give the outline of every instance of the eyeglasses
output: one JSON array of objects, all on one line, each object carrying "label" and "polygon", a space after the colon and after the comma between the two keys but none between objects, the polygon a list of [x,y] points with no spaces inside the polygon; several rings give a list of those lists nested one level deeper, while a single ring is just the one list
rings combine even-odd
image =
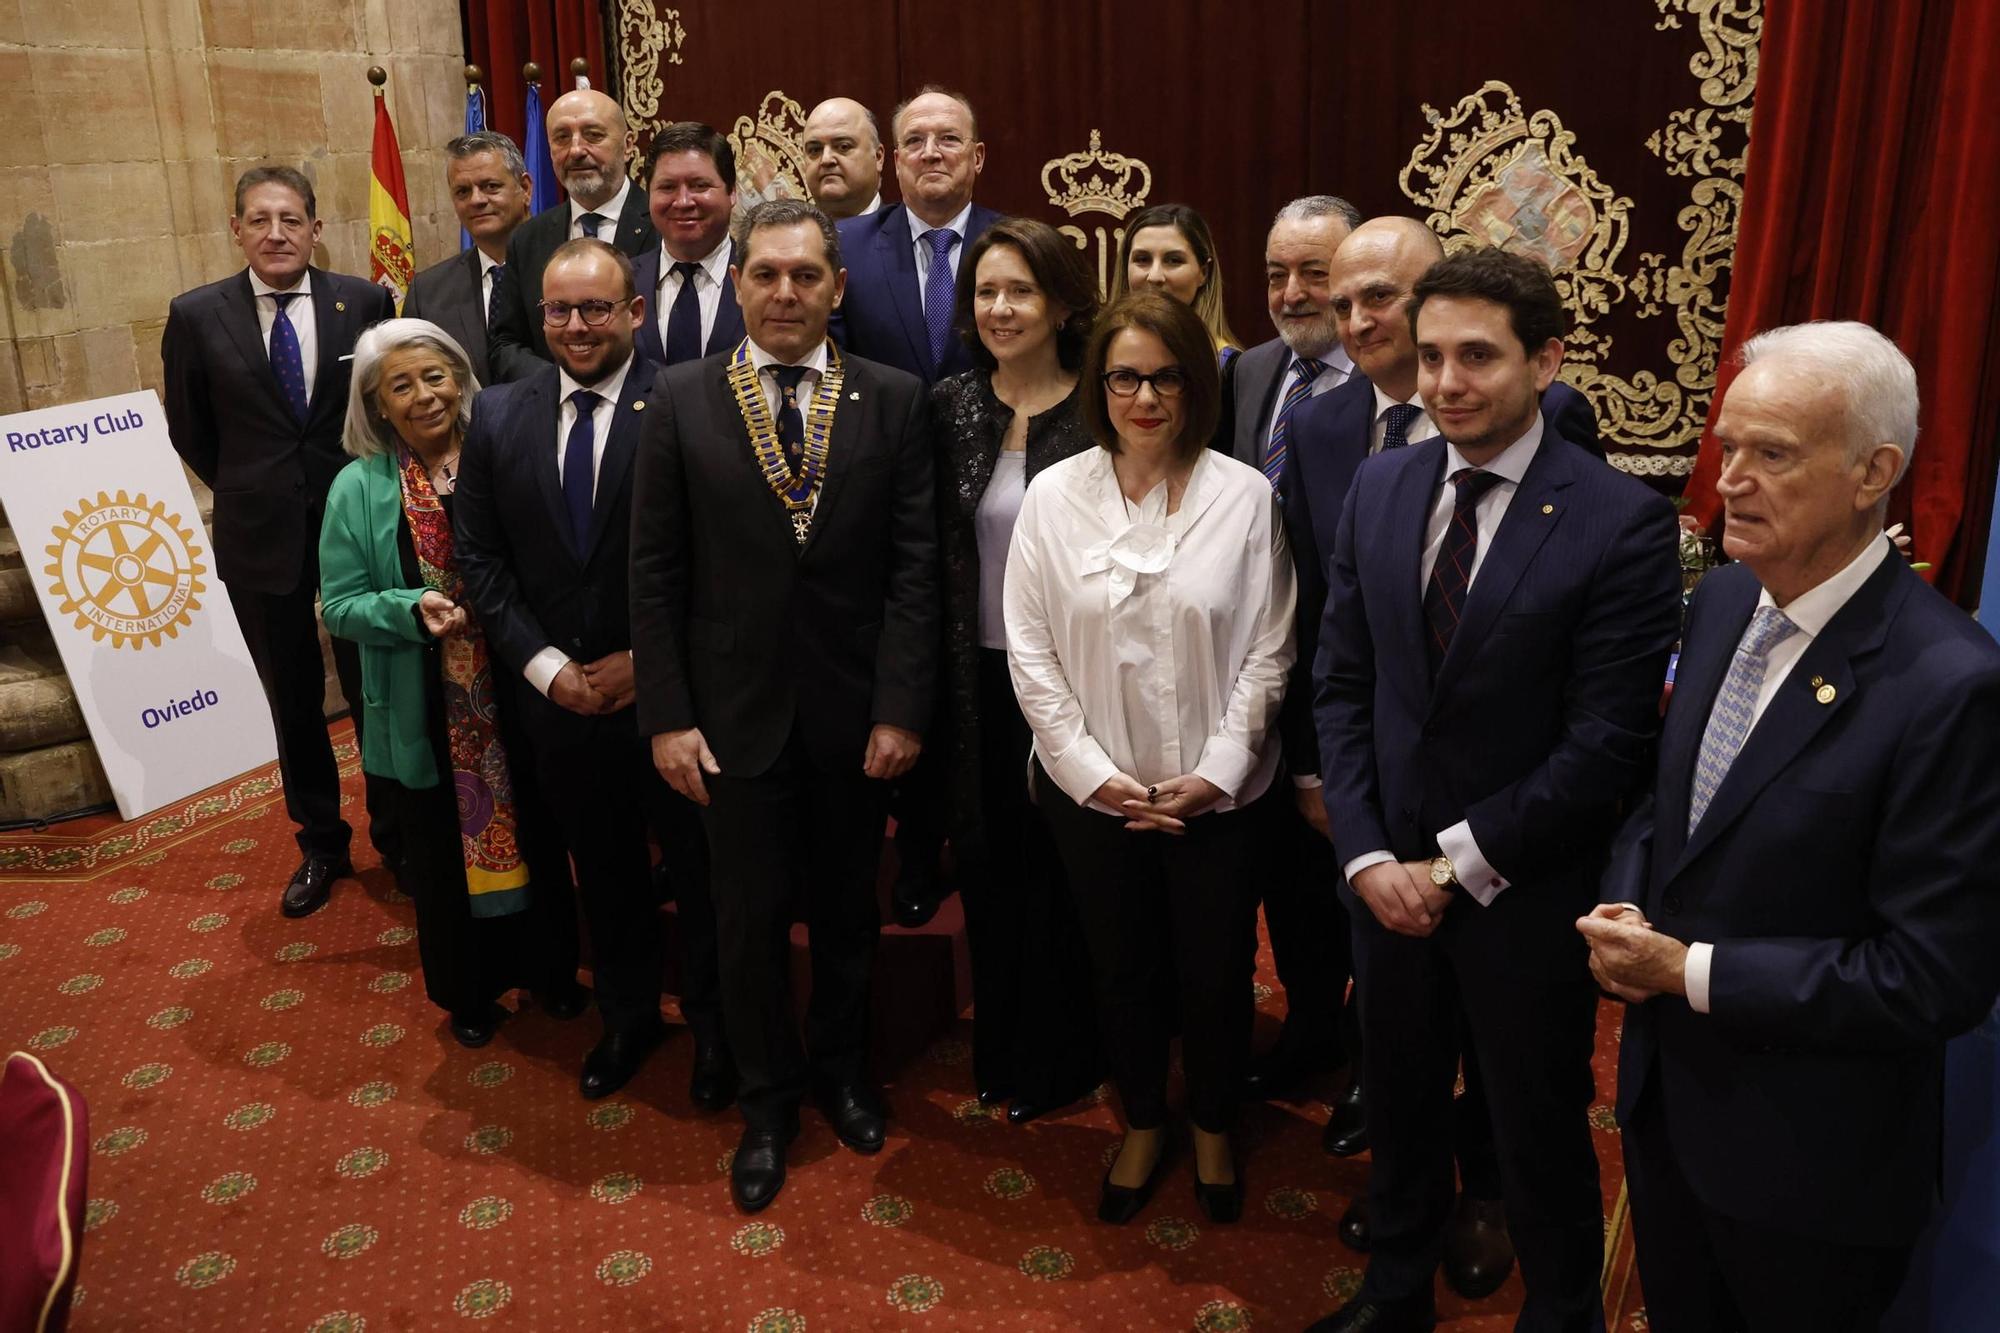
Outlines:
[{"label": "eyeglasses", "polygon": [[1102,374],[1102,382],[1109,393],[1120,398],[1135,397],[1142,385],[1151,385],[1156,396],[1162,399],[1179,398],[1187,386],[1188,376],[1179,367],[1168,367],[1150,374],[1142,374],[1126,369],[1116,369]]},{"label": "eyeglasses", "polygon": [[604,327],[617,307],[628,304],[634,298],[628,297],[615,301],[591,300],[573,304],[546,300],[539,302],[545,327],[560,328],[567,325],[573,312],[581,316],[584,324],[591,328]]}]

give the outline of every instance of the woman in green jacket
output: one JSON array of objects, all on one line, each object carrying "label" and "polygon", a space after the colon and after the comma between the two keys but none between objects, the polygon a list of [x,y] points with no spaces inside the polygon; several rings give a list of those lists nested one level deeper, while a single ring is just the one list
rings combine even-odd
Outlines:
[{"label": "woman in green jacket", "polygon": [[409,843],[402,885],[415,901],[420,956],[429,997],[450,1015],[451,1032],[466,1047],[484,1046],[507,1013],[496,1000],[515,985],[527,985],[559,1017],[574,1017],[586,1000],[576,981],[577,935],[561,854],[545,855],[532,818],[525,831],[496,697],[501,691],[481,633],[464,604],[454,559],[451,508],[459,452],[478,385],[462,347],[435,324],[396,318],[370,327],[357,342],[343,445],[355,459],[335,478],[319,539],[322,615],[329,632],[360,645],[362,676],[363,769],[389,781]]}]

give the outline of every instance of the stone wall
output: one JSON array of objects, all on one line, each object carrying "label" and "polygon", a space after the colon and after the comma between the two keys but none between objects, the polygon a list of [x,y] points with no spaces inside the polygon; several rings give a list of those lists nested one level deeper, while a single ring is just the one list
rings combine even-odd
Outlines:
[{"label": "stone wall", "polygon": [[[456,251],[457,229],[443,182],[442,145],[463,126],[463,41],[458,0],[0,0],[0,414],[162,385],[160,342],[170,298],[243,267],[228,231],[234,178],[262,161],[298,166],[313,181],[325,229],[316,264],[365,276],[373,109],[368,66],[387,68],[389,109],[402,147],[419,268]],[[20,817],[36,805],[23,745],[51,746],[49,771],[72,806],[93,792],[75,745],[83,731],[59,674],[45,678],[53,659],[17,546],[0,526],[0,700],[34,694],[33,726],[19,708],[0,719],[0,820]]]}]

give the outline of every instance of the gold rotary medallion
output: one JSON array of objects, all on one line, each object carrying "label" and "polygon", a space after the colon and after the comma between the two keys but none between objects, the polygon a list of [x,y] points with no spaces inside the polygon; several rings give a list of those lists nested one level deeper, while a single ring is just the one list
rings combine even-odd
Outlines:
[{"label": "gold rotary medallion", "polygon": [[171,639],[191,620],[191,613],[200,608],[206,570],[192,530],[182,527],[180,515],[167,513],[164,503],[118,490],[115,495],[99,492],[94,503],[84,498],[51,531],[55,541],[44,549],[51,561],[43,570],[64,614],[75,616],[75,628],[91,630],[93,641],[111,640],[112,648],[160,646],[162,634]]}]

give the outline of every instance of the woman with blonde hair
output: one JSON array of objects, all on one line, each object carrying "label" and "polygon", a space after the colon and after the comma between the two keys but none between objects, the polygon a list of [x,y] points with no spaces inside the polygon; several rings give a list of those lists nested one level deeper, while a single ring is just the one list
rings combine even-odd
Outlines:
[{"label": "woman with blonde hair", "polygon": [[1226,319],[1223,280],[1210,227],[1198,212],[1185,204],[1169,203],[1146,208],[1128,219],[1112,281],[1111,300],[1115,302],[1132,291],[1156,289],[1191,307],[1201,319],[1215,347],[1219,365],[1225,367],[1241,348]]}]

